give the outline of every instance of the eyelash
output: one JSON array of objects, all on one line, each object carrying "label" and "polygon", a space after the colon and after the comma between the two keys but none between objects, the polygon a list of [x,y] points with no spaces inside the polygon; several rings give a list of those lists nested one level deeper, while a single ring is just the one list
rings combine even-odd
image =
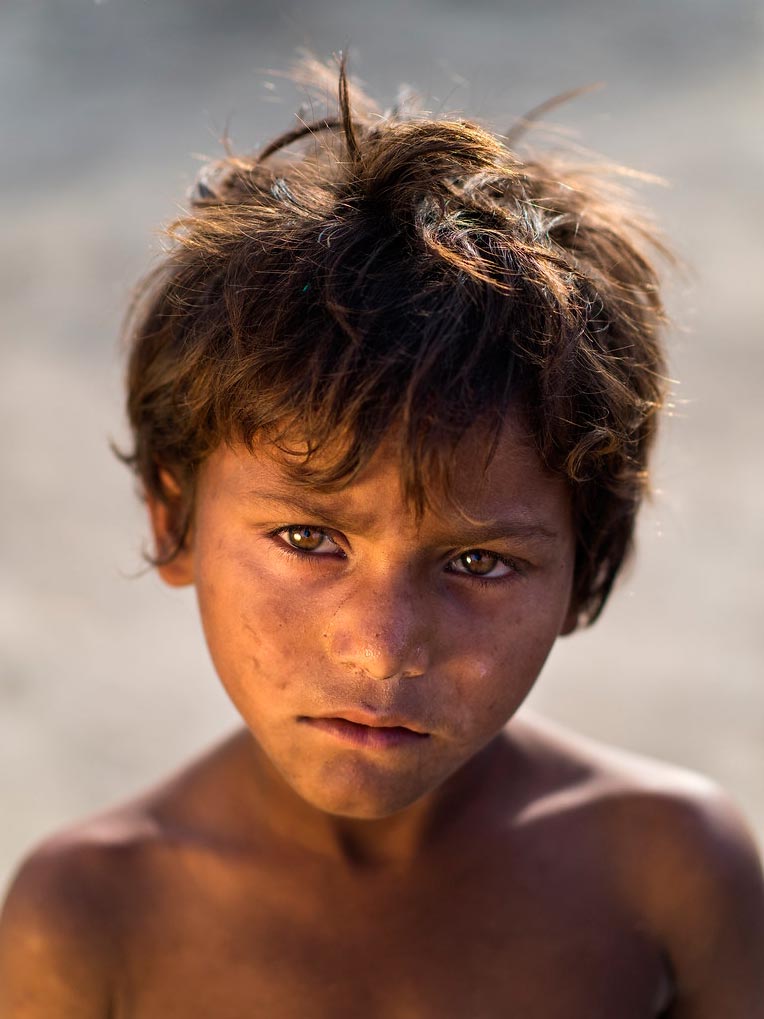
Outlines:
[{"label": "eyelash", "polygon": [[[450,569],[446,571],[453,575],[466,578],[483,588],[491,588],[501,583],[509,582],[523,575],[525,571],[520,563],[497,552],[476,548],[470,548],[448,561],[448,566],[472,552],[484,552],[510,569],[511,573],[504,576],[493,578]],[[334,543],[344,559],[345,555],[340,547],[331,537],[328,531],[323,528],[305,524],[290,524],[278,528],[268,533],[270,538],[275,539],[279,552],[292,558],[296,558],[313,566],[317,566],[320,559],[327,557],[326,554],[314,554],[314,550],[301,550],[280,539],[287,532],[296,528],[305,527],[318,532]]]}]

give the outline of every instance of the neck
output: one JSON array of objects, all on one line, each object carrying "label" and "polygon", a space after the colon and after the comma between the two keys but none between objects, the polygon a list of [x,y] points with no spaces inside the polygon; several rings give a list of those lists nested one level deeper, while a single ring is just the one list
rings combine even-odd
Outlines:
[{"label": "neck", "polygon": [[373,866],[410,866],[449,830],[470,827],[486,814],[488,794],[494,784],[490,779],[500,766],[505,772],[506,754],[511,751],[506,739],[499,735],[439,787],[393,815],[372,819],[362,819],[326,813],[301,798],[282,777],[247,730],[242,730],[237,740],[240,765],[247,773],[246,781],[249,820],[261,830],[264,823],[270,836],[281,844],[333,858],[353,868]]}]

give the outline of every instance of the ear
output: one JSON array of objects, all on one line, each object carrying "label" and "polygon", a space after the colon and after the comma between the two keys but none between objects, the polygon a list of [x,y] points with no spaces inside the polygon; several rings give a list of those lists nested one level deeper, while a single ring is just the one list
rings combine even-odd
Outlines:
[{"label": "ear", "polygon": [[[161,499],[152,494],[148,494],[146,499],[154,540],[156,557],[161,559],[174,547],[176,539],[176,522],[178,517],[181,497],[181,489],[174,477],[168,470],[161,468],[159,474],[166,498]],[[194,583],[192,536],[189,531],[183,546],[170,561],[157,566],[157,571],[164,582],[173,587],[187,586]]]}]

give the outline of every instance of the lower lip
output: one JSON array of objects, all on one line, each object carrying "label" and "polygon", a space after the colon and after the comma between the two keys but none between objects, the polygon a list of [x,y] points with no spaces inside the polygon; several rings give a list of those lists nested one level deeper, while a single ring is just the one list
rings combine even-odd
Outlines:
[{"label": "lower lip", "polygon": [[409,746],[424,741],[429,737],[429,733],[419,733],[404,727],[376,727],[359,724],[340,718],[302,718],[303,721],[349,745],[374,749],[383,749]]}]

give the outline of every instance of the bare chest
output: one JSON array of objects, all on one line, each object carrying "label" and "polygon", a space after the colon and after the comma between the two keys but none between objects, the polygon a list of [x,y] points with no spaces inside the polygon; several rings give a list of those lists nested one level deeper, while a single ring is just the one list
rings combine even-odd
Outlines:
[{"label": "bare chest", "polygon": [[513,1015],[527,1019],[655,1019],[666,996],[666,972],[659,951],[634,917],[604,889],[530,871],[511,874],[467,867],[459,872],[411,881],[362,874],[349,881],[330,875],[283,874],[252,882],[194,880],[193,868],[145,899],[125,956],[124,976],[115,992],[115,1019],[193,1019],[214,1016],[218,1019],[346,1019],[362,1014],[369,1019],[491,1019]]}]

